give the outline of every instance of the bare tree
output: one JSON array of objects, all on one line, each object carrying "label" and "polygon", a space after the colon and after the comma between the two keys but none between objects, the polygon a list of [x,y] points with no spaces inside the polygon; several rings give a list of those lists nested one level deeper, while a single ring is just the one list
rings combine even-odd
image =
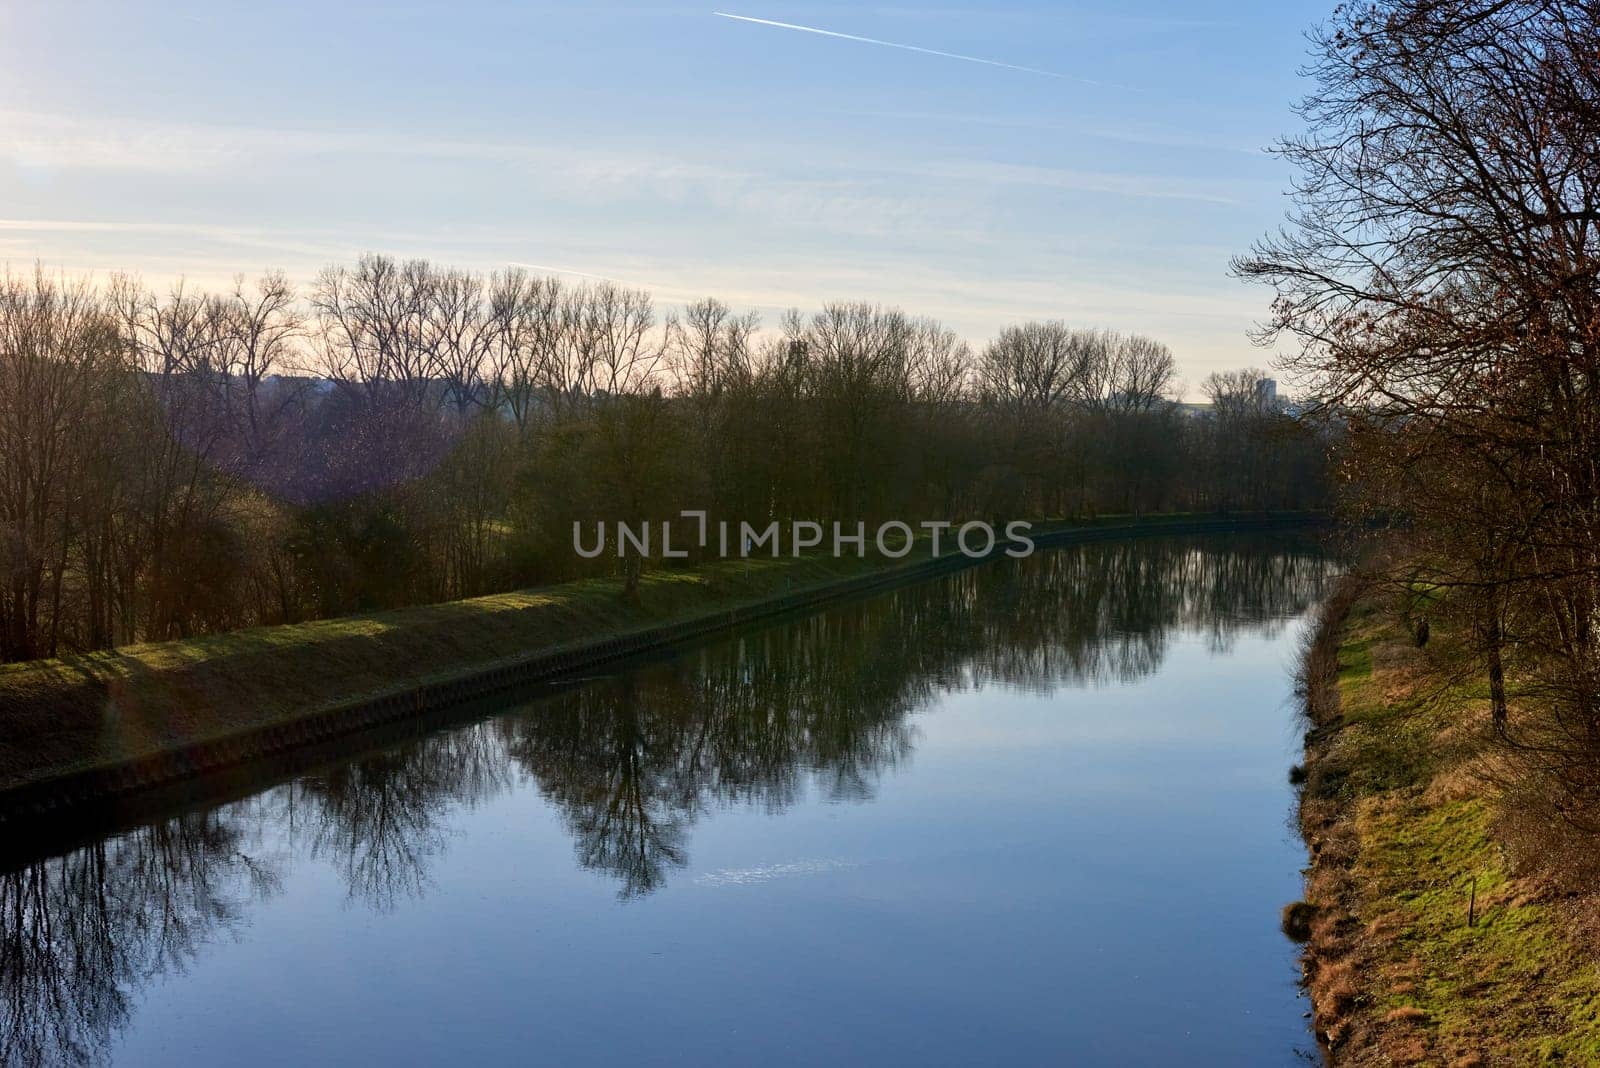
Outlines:
[{"label": "bare tree", "polygon": [[298,345],[303,336],[304,319],[296,303],[296,293],[282,273],[274,272],[261,277],[252,288],[241,276],[235,278],[232,292],[218,301],[213,314],[218,317],[217,364],[229,387],[224,392],[247,466],[254,469],[269,460],[282,416],[302,399],[296,390],[282,389],[269,392],[265,386],[270,376],[290,369],[299,358]]},{"label": "bare tree", "polygon": [[731,385],[748,380],[752,374],[752,341],[760,325],[759,315],[752,311],[739,316],[716,298],[707,298],[687,306],[681,319],[675,317],[668,320],[669,362],[677,393],[700,403],[717,400]]},{"label": "bare tree", "polygon": [[666,353],[664,338],[657,333],[651,298],[646,292],[602,281],[576,290],[570,329],[575,331],[575,348],[579,355],[580,386],[592,396],[604,395],[617,396],[637,394],[657,386],[656,375],[662,368]]},{"label": "bare tree", "polygon": [[398,403],[419,404],[426,400],[431,380],[440,372],[438,338],[440,332],[430,320],[435,307],[433,268],[424,260],[401,264],[388,257],[367,253],[353,270],[340,266],[325,270],[319,277],[310,299],[317,318],[317,339],[324,366],[332,377],[359,387],[371,402],[381,405]]},{"label": "bare tree", "polygon": [[[1264,334],[1300,343],[1288,366],[1329,407],[1358,412],[1357,428],[1368,441],[1350,474],[1379,510],[1401,501],[1421,550],[1441,565],[1435,579],[1481,613],[1474,628],[1490,679],[1502,672],[1502,653],[1518,648],[1555,713],[1554,736],[1523,737],[1529,747],[1552,755],[1557,778],[1589,808],[1600,799],[1600,644],[1594,624],[1600,596],[1600,397],[1600,216],[1600,24],[1591,3],[1558,0],[1389,0],[1342,9],[1314,38],[1316,88],[1301,107],[1309,129],[1279,149],[1300,173],[1290,227],[1236,264],[1239,273],[1273,284],[1278,296]],[[1504,625],[1519,619],[1527,629],[1511,636]]]},{"label": "bare tree", "polygon": [[476,275],[456,269],[435,269],[428,272],[426,288],[425,343],[430,355],[430,364],[442,382],[447,401],[455,407],[458,417],[464,419],[469,411],[487,401],[487,352],[492,329],[486,322],[483,280]]},{"label": "bare tree", "polygon": [[62,584],[74,538],[85,516],[79,478],[88,457],[82,446],[96,429],[86,423],[96,412],[87,399],[97,397],[106,379],[116,373],[121,351],[115,328],[98,295],[84,282],[56,281],[37,268],[31,276],[0,275],[0,659],[23,659],[56,653]]},{"label": "bare tree", "polygon": [[494,274],[489,286],[485,344],[495,408],[505,407],[521,435],[527,435],[548,398],[542,391],[553,378],[549,369],[562,343],[564,286],[554,277],[532,277],[520,268]]}]

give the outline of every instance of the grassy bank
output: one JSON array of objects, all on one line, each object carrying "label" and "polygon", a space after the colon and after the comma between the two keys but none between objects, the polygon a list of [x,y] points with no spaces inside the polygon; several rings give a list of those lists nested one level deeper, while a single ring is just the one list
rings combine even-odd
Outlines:
[{"label": "grassy bank", "polygon": [[1533,857],[1517,858],[1502,831],[1501,760],[1490,742],[1487,688],[1467,671],[1453,635],[1436,627],[1426,647],[1419,647],[1385,594],[1349,588],[1333,601],[1307,657],[1308,746],[1300,820],[1313,860],[1306,879],[1310,916],[1306,974],[1318,1028],[1338,1065],[1507,1065],[1600,1063],[1600,973],[1589,921],[1596,902],[1556,888]]},{"label": "grassy bank", "polygon": [[598,579],[429,606],[126,647],[111,652],[0,666],[0,789],[64,772],[118,763],[165,749],[205,741],[459,672],[477,670],[541,649],[579,644],[848,579],[884,565],[876,560],[805,558],[722,562],[691,570],[646,572],[635,604],[624,599],[621,579]]},{"label": "grassy bank", "polygon": [[[691,569],[647,571],[635,603],[624,599],[619,579],[589,580],[444,604],[293,625],[258,628],[190,640],[130,646],[111,652],[0,666],[0,793],[90,770],[121,767],[145,757],[227,739],[459,676],[476,674],[539,652],[571,648],[829,586],[927,560],[925,547],[900,560],[813,557],[719,562]],[[1077,530],[1128,531],[1131,517],[1106,517],[1087,523],[1037,525],[1035,536],[1072,536]],[[1138,532],[1180,531],[1217,522],[1216,518],[1177,515],[1137,521]]]}]

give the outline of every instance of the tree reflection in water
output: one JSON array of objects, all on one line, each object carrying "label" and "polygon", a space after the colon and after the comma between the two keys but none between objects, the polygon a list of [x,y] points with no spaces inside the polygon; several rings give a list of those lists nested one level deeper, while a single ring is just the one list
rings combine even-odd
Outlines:
[{"label": "tree reflection in water", "polygon": [[511,790],[524,774],[557,809],[575,839],[578,864],[613,876],[623,899],[649,894],[687,863],[689,828],[714,806],[747,805],[780,811],[814,789],[835,800],[868,800],[883,773],[911,754],[916,736],[909,714],[943,693],[997,685],[1036,693],[1130,681],[1156,671],[1177,628],[1203,630],[1212,649],[1223,652],[1242,630],[1277,629],[1319,597],[1332,568],[1315,546],[1277,538],[1095,544],[980,568],[730,640],[688,655],[548,697],[469,727],[451,730],[270,789],[247,800],[188,813],[0,876],[0,1064],[52,1064],[102,1061],[144,983],[184,968],[206,944],[243,927],[250,905],[273,894],[284,871],[308,856],[337,870],[353,900],[379,911],[427,890],[430,864],[445,851],[453,812]]},{"label": "tree reflection in water", "polygon": [[245,814],[258,806],[249,801],[226,810],[187,814],[78,851],[66,857],[0,875],[0,999],[5,1013],[0,1029],[0,1064],[88,1063],[100,1059],[115,1032],[127,1022],[134,993],[151,979],[184,967],[210,941],[241,927],[249,903],[271,892],[277,883],[276,866],[255,859],[243,850],[256,822]]}]

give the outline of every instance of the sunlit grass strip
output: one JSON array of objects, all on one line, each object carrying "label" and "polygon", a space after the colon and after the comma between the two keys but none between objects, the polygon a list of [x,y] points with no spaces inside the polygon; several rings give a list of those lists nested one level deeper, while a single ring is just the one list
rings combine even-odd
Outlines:
[{"label": "sunlit grass strip", "polygon": [[259,628],[183,641],[133,646],[112,652],[7,666],[0,675],[0,787],[39,777],[127,760],[153,750],[203,741],[308,711],[490,665],[534,652],[620,634],[855,577],[880,564],[856,559],[812,559],[725,562],[686,572],[658,571],[644,575],[636,604],[624,599],[621,579],[594,579],[543,589],[303,624]]}]

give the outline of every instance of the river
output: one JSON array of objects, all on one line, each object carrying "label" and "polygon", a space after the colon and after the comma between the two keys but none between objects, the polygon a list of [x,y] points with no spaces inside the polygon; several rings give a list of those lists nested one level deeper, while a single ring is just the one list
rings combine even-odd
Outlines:
[{"label": "river", "polygon": [[241,799],[199,807],[0,874],[0,1063],[303,1065],[517,1063],[568,1065],[850,1064],[1289,1065],[1319,1062],[1296,982],[1295,949],[1277,930],[1278,909],[1299,896],[1304,853],[1289,824],[1288,768],[1300,751],[1290,692],[1298,637],[1335,566],[1314,544],[1291,537],[1237,535],[1092,544],[994,563],[474,711],[475,719],[282,782],[250,784]]}]

